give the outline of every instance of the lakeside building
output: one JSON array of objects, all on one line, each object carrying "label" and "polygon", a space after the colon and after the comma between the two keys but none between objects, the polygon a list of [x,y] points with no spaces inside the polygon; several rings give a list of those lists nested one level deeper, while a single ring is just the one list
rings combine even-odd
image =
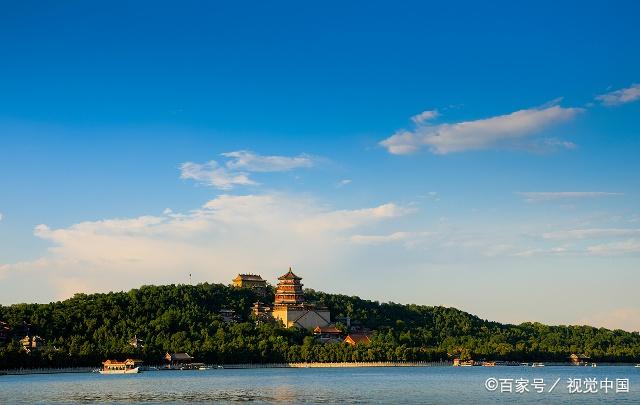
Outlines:
[{"label": "lakeside building", "polygon": [[362,344],[367,344],[371,343],[371,334],[367,333],[352,333],[348,335],[345,337],[344,342],[352,346],[354,346]]},{"label": "lakeside building", "polygon": [[342,342],[342,338],[343,332],[337,329],[335,325],[329,325],[327,326],[318,326],[313,330],[313,334],[315,338],[319,341],[323,343],[337,342]]},{"label": "lakeside building", "polygon": [[279,281],[277,286],[272,314],[274,318],[280,320],[287,327],[297,327],[305,329],[313,329],[318,326],[323,327],[330,324],[330,312],[328,308],[306,303],[304,299],[302,279],[293,273],[290,267],[288,272],[278,278]]},{"label": "lakeside building", "polygon": [[252,288],[260,290],[266,290],[267,285],[266,280],[262,279],[261,275],[253,274],[238,274],[238,276],[232,280],[234,287],[243,288]]},{"label": "lakeside building", "polygon": [[569,357],[569,359],[572,365],[585,365],[589,360],[590,362],[590,357],[583,355],[572,353]]},{"label": "lakeside building", "polygon": [[194,358],[187,353],[171,353],[167,352],[164,357],[164,361],[168,363],[168,367],[173,369],[178,368],[190,368],[193,362]]}]

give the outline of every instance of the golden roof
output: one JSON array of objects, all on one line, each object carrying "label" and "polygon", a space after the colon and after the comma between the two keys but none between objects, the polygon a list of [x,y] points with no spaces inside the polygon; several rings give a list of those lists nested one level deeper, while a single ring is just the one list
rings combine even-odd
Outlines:
[{"label": "golden roof", "polygon": [[278,280],[303,280],[301,279],[303,278],[299,277],[293,273],[291,267],[289,267],[289,269],[287,273],[279,277],[278,276]]},{"label": "golden roof", "polygon": [[260,275],[254,274],[238,274],[238,276],[232,281],[238,281],[243,280],[243,281],[247,280],[254,281],[264,281]]}]

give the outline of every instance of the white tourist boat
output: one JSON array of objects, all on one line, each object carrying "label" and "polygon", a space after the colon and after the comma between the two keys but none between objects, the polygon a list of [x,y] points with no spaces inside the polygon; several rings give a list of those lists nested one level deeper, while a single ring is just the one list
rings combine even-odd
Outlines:
[{"label": "white tourist boat", "polygon": [[640,364],[636,364],[635,367],[636,368],[640,368]]},{"label": "white tourist boat", "polygon": [[114,360],[107,360],[101,364],[103,364],[103,369],[98,371],[101,374],[135,374],[140,372],[140,366],[142,363],[141,361],[132,359],[128,359],[122,362]]},{"label": "white tourist boat", "polygon": [[543,367],[545,366],[544,363],[532,363],[531,367]]}]

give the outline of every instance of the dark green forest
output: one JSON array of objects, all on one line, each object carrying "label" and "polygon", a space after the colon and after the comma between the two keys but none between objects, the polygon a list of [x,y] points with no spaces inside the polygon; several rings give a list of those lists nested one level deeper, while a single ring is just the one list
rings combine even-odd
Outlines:
[{"label": "dark green forest", "polygon": [[[251,305],[260,298],[264,302],[273,302],[273,289],[261,298],[252,290],[207,283],[197,285],[144,286],[130,291],[104,294],[77,294],[68,300],[46,304],[18,304],[0,307],[0,321],[6,322],[13,332],[5,342],[0,344],[0,369],[27,367],[97,366],[107,358],[122,359],[128,357],[140,358],[149,364],[158,364],[165,352],[188,352],[198,361],[212,364],[316,361],[320,362],[351,361],[424,361],[446,360],[455,357],[492,360],[532,361],[566,361],[571,353],[583,354],[595,361],[640,362],[640,333],[583,326],[548,326],[538,323],[511,325],[488,321],[452,308],[381,303],[343,295],[327,294],[310,290],[305,290],[306,300],[330,307],[332,317],[348,316],[360,325],[375,331],[371,343],[353,347],[343,343],[319,343],[308,330],[287,329],[276,323],[255,321],[251,314]],[[20,340],[26,332],[44,338],[43,349],[27,353],[21,349]],[[242,319],[238,322],[225,322],[218,313],[222,308],[235,310]],[[144,349],[134,349],[128,342],[135,335],[145,340]]]}]

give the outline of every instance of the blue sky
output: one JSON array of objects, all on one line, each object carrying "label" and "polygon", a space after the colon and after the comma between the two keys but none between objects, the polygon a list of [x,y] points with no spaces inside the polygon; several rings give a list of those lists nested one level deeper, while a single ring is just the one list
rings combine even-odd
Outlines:
[{"label": "blue sky", "polygon": [[640,35],[638,2],[597,2],[475,3],[374,2],[334,3],[192,2],[66,2],[62,4],[23,1],[4,5],[0,24],[0,303],[58,300],[79,291],[125,290],[142,284],[186,282],[190,271],[195,281],[226,282],[240,271],[260,272],[271,281],[292,264],[309,287],[388,301],[454,306],[490,319],[509,322],[585,323],[640,331],[640,308],[634,287],[640,282],[640,184],[638,180],[640,143]]}]

